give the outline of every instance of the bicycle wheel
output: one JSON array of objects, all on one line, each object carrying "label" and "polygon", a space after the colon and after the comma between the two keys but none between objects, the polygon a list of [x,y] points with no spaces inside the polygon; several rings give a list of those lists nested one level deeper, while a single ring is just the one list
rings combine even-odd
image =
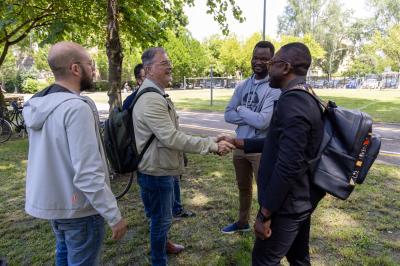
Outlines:
[{"label": "bicycle wheel", "polygon": [[22,114],[22,111],[18,111],[18,113],[16,113],[16,118],[15,116],[16,123],[18,130],[18,131],[22,131],[25,134],[27,134],[26,126],[25,125],[24,118]]},{"label": "bicycle wheel", "polygon": [[121,199],[129,190],[132,185],[134,177],[134,173],[119,174],[114,172],[115,171],[110,170],[110,177],[111,189],[113,192],[117,200]]},{"label": "bicycle wheel", "polygon": [[12,132],[12,128],[10,123],[6,120],[2,118],[0,118],[0,143],[3,143],[7,141],[11,136]]}]

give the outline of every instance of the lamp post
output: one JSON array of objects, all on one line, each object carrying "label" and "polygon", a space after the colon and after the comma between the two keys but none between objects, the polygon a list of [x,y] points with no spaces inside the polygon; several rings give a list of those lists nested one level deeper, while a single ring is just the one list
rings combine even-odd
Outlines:
[{"label": "lamp post", "polygon": [[210,69],[210,104],[212,107],[213,103],[213,67],[211,64]]},{"label": "lamp post", "polygon": [[263,41],[265,41],[265,33],[266,17],[266,0],[264,0],[263,16]]}]

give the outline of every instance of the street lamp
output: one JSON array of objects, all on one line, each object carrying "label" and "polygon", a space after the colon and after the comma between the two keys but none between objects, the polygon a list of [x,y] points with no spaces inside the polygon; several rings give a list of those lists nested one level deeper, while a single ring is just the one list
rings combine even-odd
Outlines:
[{"label": "street lamp", "polygon": [[339,48],[341,49],[336,49],[331,52],[329,59],[329,69],[328,82],[332,81],[331,80],[332,59],[335,52],[343,50],[347,50],[349,48]]},{"label": "street lamp", "polygon": [[263,15],[263,41],[265,41],[265,33],[266,17],[266,0],[264,0],[264,4]]}]

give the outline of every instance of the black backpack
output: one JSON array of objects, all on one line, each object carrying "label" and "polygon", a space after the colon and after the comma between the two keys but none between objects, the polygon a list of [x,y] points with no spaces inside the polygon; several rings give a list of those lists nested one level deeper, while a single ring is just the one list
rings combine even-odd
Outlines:
[{"label": "black backpack", "polygon": [[143,156],[146,151],[155,137],[153,133],[140,154],[138,154],[133,126],[132,113],[134,106],[139,98],[145,93],[150,92],[155,92],[162,95],[160,91],[156,88],[148,87],[138,92],[127,110],[121,110],[117,107],[109,114],[109,118],[105,122],[104,137],[105,151],[111,167],[116,173],[122,174],[136,171]]},{"label": "black backpack", "polygon": [[290,90],[306,92],[313,97],[322,109],[324,122],[324,135],[317,155],[313,160],[309,161],[310,170],[312,174],[312,182],[319,187],[328,193],[340,199],[347,199],[354,189],[355,185],[363,183],[369,170],[379,153],[381,142],[380,136],[376,134],[372,133],[372,119],[368,114],[357,110],[351,110],[338,106],[333,102],[324,103],[314,92],[310,87],[298,87]]}]

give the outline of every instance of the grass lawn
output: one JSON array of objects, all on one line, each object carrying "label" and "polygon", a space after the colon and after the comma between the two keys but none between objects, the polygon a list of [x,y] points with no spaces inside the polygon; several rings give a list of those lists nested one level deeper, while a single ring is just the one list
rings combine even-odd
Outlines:
[{"label": "grass lawn", "polygon": [[[373,117],[375,122],[400,122],[400,94],[400,90],[392,90],[342,89],[320,89],[314,91],[325,100],[332,100],[344,107],[361,110],[368,113]],[[223,112],[234,91],[233,89],[213,89],[213,106],[210,105],[210,89],[197,89],[195,90],[170,90],[168,92],[178,109],[185,110],[193,110],[212,111]],[[104,91],[103,93],[92,93],[88,94],[91,98],[100,103],[107,103],[107,95]],[[122,94],[123,99],[130,94]]]},{"label": "grass lawn", "polygon": [[[311,253],[313,265],[400,265],[400,168],[376,164],[363,185],[358,186],[348,201],[342,201],[326,196],[313,216],[311,239]],[[178,256],[170,256],[170,265],[249,265],[254,238],[252,233],[224,236],[218,231],[229,222],[234,221],[237,215],[237,190],[230,156],[222,158],[212,155],[208,156],[190,155],[187,171],[182,180],[182,193],[185,207],[197,213],[197,217],[174,222],[170,232],[171,239],[186,246],[186,250]],[[7,257],[11,265],[50,265],[54,263],[55,241],[48,222],[30,217],[24,213],[24,181],[27,156],[27,140],[14,140],[0,145],[0,257]],[[137,186],[135,183],[128,195],[118,203],[129,224],[129,230],[125,238],[119,242],[110,241],[110,230],[108,229],[103,251],[103,264],[108,265],[149,265],[149,243],[148,228]],[[253,220],[256,212],[256,201],[254,192]]]}]

